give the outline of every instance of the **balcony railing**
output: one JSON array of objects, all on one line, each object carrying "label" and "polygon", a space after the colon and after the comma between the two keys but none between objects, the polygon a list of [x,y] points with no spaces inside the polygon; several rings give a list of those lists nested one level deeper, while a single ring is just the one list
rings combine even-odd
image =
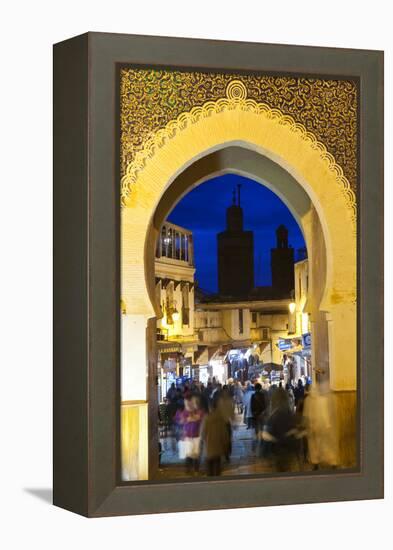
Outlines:
[{"label": "balcony railing", "polygon": [[188,231],[185,229],[170,223],[166,222],[161,229],[157,244],[156,253],[156,258],[170,258],[184,262],[193,267],[193,247],[192,232]]}]

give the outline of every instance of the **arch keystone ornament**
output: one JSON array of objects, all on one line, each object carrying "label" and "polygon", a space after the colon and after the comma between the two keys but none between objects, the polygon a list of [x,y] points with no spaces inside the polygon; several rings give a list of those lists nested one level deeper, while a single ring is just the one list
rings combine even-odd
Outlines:
[{"label": "arch keystone ornament", "polygon": [[246,87],[241,80],[232,80],[227,86],[226,91],[226,95],[228,99],[236,101],[237,99],[238,101],[245,100],[247,97],[247,91]]}]

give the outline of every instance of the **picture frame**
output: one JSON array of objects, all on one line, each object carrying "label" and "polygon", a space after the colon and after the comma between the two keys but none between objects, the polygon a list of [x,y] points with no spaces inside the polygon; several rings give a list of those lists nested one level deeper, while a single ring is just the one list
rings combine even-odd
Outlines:
[{"label": "picture frame", "polygon": [[[383,79],[383,52],[377,51],[233,42],[101,33],[87,33],[54,45],[54,295],[53,484],[55,505],[88,517],[154,513],[383,498]],[[306,75],[311,78],[351,78],[359,84],[359,107],[357,253],[357,374],[357,418],[359,467],[353,470],[228,478],[208,480],[124,483],[120,475],[120,269],[119,135],[118,68],[124,65],[286,75]],[[148,338],[152,342],[155,329],[154,320],[149,321]],[[149,364],[150,374],[154,375],[154,364]]]}]

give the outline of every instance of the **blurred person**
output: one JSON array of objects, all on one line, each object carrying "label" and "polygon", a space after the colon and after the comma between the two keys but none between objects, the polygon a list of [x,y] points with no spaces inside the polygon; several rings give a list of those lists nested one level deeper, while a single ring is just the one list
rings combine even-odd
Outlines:
[{"label": "blurred person", "polygon": [[303,404],[303,414],[307,431],[308,451],[308,458],[314,469],[318,469],[321,465],[328,466],[337,467],[338,463],[337,427],[334,418],[330,391],[324,391],[324,389],[318,388],[313,384],[308,392]]},{"label": "blurred person", "polygon": [[[213,400],[218,398],[222,389],[222,384],[218,382],[215,382],[215,384],[213,384],[213,389],[211,395],[211,399]],[[214,378],[213,379],[214,381]]]},{"label": "blurred person", "polygon": [[260,383],[256,383],[254,387],[255,391],[251,398],[250,404],[255,432],[256,437],[258,440],[260,430],[262,430],[265,418],[265,415],[267,407],[267,398],[264,392]]},{"label": "blurred person", "polygon": [[221,475],[222,467],[222,458],[226,455],[227,450],[231,443],[230,438],[225,420],[222,414],[218,408],[219,400],[213,402],[211,411],[205,418],[202,426],[201,435],[203,442],[206,456],[207,474],[209,476],[217,476]]},{"label": "blurred person", "polygon": [[251,399],[254,392],[254,388],[250,381],[246,381],[246,388],[243,396],[244,416],[244,421],[247,426],[247,429],[251,429],[253,424],[253,417],[251,409]]},{"label": "blurred person", "polygon": [[290,361],[287,368],[288,370],[288,379],[290,384],[292,385],[292,383],[295,379],[295,366],[293,362],[291,361]]},{"label": "blurred person", "polygon": [[263,455],[271,457],[275,464],[276,469],[281,472],[290,470],[291,461],[296,455],[296,438],[297,432],[295,418],[294,414],[290,409],[288,396],[286,391],[282,388],[278,387],[272,394],[271,399],[270,413],[261,432],[261,438],[263,442]]},{"label": "blurred person", "polygon": [[269,402],[271,402],[271,398],[273,393],[276,391],[277,387],[274,383],[269,382],[268,394]]},{"label": "blurred person", "polygon": [[243,388],[239,380],[235,383],[234,398],[238,413],[241,414],[243,413],[243,397],[244,393]]},{"label": "blurred person", "polygon": [[168,401],[168,403],[172,403],[176,401],[176,388],[175,383],[172,382],[167,392],[166,397]]},{"label": "blurred person", "polygon": [[302,380],[301,381],[300,377],[294,390],[295,406],[296,407],[299,401],[299,400],[303,399],[304,395],[304,386]]},{"label": "blurred person", "polygon": [[282,384],[279,384],[276,388],[274,392],[274,398],[272,398],[273,405],[276,405],[276,403],[281,403],[283,407],[287,406],[290,411],[290,400],[289,395],[285,389],[283,388]]},{"label": "blurred person", "polygon": [[225,457],[228,462],[232,451],[232,423],[234,419],[234,403],[229,391],[229,389],[225,384],[216,401],[217,405],[217,409],[220,414],[224,420],[228,434],[228,445],[225,453]]},{"label": "blurred person", "polygon": [[168,428],[171,432],[173,425],[173,420],[177,410],[177,399],[178,393],[176,388],[175,383],[171,383],[171,385],[167,392],[166,396],[167,410],[166,412],[168,421]]},{"label": "blurred person", "polygon": [[212,396],[213,388],[211,380],[210,382],[209,380],[205,388],[203,389],[202,394],[206,403],[207,403],[207,409],[208,411],[211,405]]},{"label": "blurred person", "polygon": [[285,389],[288,395],[289,403],[291,409],[293,412],[295,405],[295,399],[292,385],[291,383],[287,383],[285,387]]},{"label": "blurred person", "polygon": [[200,432],[202,420],[204,415],[203,411],[199,406],[197,399],[190,395],[184,397],[184,409],[177,412],[175,419],[178,426],[180,434],[179,439],[179,458],[185,458],[186,464],[186,469],[188,473],[192,472],[196,473],[199,471],[200,453]]},{"label": "blurred person", "polygon": [[235,387],[234,381],[233,378],[229,378],[227,382],[227,385],[229,393],[232,399],[234,399]]},{"label": "blurred person", "polygon": [[176,393],[176,413],[178,410],[182,410],[184,407],[184,396],[182,391],[181,388],[177,388]]},{"label": "blurred person", "polygon": [[160,403],[158,409],[158,418],[159,422],[160,436],[167,437],[172,427],[172,423],[175,409],[173,404],[169,404],[167,399],[165,397],[163,403]]},{"label": "blurred person", "polygon": [[299,447],[298,452],[299,456],[299,460],[303,465],[309,462],[308,448],[307,427],[307,423],[306,419],[304,415],[304,405],[307,398],[310,392],[311,386],[307,383],[305,387],[304,397],[298,403],[295,414],[297,428],[299,432]]},{"label": "blurred person", "polygon": [[200,402],[201,407],[205,413],[208,413],[209,409],[209,400],[208,393],[204,384],[201,384],[200,388],[200,392],[199,396]]}]

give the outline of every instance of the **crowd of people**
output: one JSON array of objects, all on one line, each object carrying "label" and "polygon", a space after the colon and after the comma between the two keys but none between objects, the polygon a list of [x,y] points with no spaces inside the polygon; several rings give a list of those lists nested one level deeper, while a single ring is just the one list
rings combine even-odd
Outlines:
[{"label": "crowd of people", "polygon": [[197,382],[176,386],[172,384],[167,393],[164,406],[160,407],[160,420],[176,442],[179,459],[184,460],[188,474],[198,475],[202,458],[204,458],[207,476],[218,476],[222,473],[223,465],[231,461],[233,431],[243,421],[247,429],[253,431],[253,446],[256,458],[266,461],[277,471],[291,471],[294,463],[316,469],[322,464],[335,465],[335,452],[332,425],[328,403],[317,389],[299,379],[295,387],[291,383],[272,385],[248,381],[244,384],[238,381],[229,380],[225,386],[213,379],[205,385]]}]

